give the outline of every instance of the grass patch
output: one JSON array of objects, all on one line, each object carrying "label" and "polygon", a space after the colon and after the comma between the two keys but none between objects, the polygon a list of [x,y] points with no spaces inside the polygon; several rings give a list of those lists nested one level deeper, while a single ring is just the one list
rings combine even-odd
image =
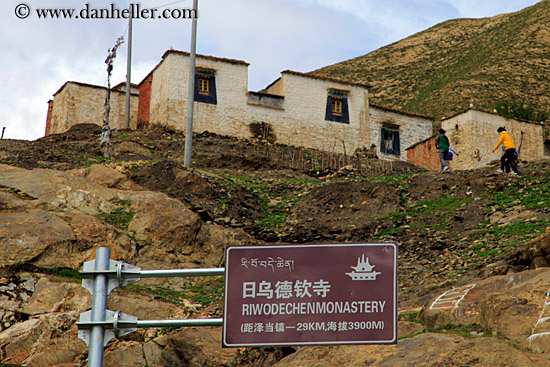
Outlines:
[{"label": "grass patch", "polygon": [[467,201],[461,201],[458,197],[454,196],[446,196],[438,198],[417,203],[411,207],[412,212],[408,214],[420,214],[428,212],[445,212],[450,210],[454,210]]},{"label": "grass patch", "polygon": [[84,153],[80,153],[71,151],[65,151],[68,157],[69,156],[74,158],[78,163],[79,167],[90,167],[91,165],[98,164],[106,163],[111,161],[111,159],[106,157],[100,156],[95,156]]},{"label": "grass patch", "polygon": [[183,299],[185,299],[201,305],[201,307],[205,307],[213,303],[222,302],[224,293],[224,280],[222,276],[209,280],[191,285],[187,291],[178,291],[157,285],[152,286],[132,285],[126,287],[127,290],[134,293],[145,296],[153,297],[163,302],[174,304],[181,307],[185,306]]},{"label": "grass patch", "polygon": [[386,176],[369,178],[368,181],[373,182],[380,182],[385,183],[392,187],[397,188],[404,190],[408,190],[410,186],[411,180],[410,180],[415,174],[411,173],[411,174],[398,175],[392,176]]},{"label": "grass patch", "polygon": [[123,133],[118,135],[117,135],[112,138],[112,140],[117,141],[122,141],[126,140],[130,137],[130,133],[126,132]]},{"label": "grass patch", "polygon": [[421,322],[418,320],[418,316],[420,312],[421,311],[415,311],[417,312],[412,312],[400,314],[398,316],[398,321],[403,321],[419,323]]},{"label": "grass patch", "polygon": [[[278,195],[271,192],[271,188],[274,184],[273,180],[268,181],[258,176],[251,177],[223,174],[219,174],[224,181],[220,184],[231,186],[239,186],[254,194],[260,202],[261,208],[260,218],[254,224],[267,229],[276,229],[282,227],[288,219],[290,214],[289,208],[296,204],[299,200],[297,196],[281,194]],[[306,180],[278,180],[281,182],[290,183],[294,185],[302,185],[307,186],[320,184],[324,181],[317,179]],[[217,204],[221,207],[227,206],[227,199],[220,199]],[[276,200],[276,204],[270,204],[272,200]]]},{"label": "grass patch", "polygon": [[128,210],[131,203],[129,200],[113,199],[109,201],[118,206],[107,213],[103,213],[96,215],[96,219],[97,218],[105,222],[110,224],[119,229],[123,230],[127,230],[129,224],[132,220],[135,214],[135,212]]},{"label": "grass patch", "polygon": [[460,325],[448,323],[450,324],[442,326],[436,328],[426,329],[426,332],[442,333],[446,333],[455,334],[465,337],[472,337],[472,333],[481,334],[485,336],[492,336],[492,332],[489,330],[478,324],[465,324],[467,325],[459,324]]},{"label": "grass patch", "polygon": [[57,267],[58,268],[46,268],[37,266],[33,264],[27,263],[17,263],[15,264],[6,266],[7,269],[14,273],[28,272],[29,273],[38,273],[59,276],[75,282],[81,282],[82,278],[79,271],[74,269]]}]

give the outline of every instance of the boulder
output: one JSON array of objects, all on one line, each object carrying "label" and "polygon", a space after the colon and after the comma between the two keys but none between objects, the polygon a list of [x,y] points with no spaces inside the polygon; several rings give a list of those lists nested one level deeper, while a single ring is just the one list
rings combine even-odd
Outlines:
[{"label": "boulder", "polygon": [[95,183],[109,188],[113,188],[123,190],[138,190],[142,187],[132,181],[123,173],[116,169],[100,164],[95,164],[89,167],[70,171],[74,176],[85,178]]},{"label": "boulder", "polygon": [[27,314],[35,316],[36,315],[57,312],[63,312],[74,311],[83,312],[89,309],[92,303],[92,298],[89,292],[79,283],[65,283],[53,282],[44,276],[36,284],[34,293],[27,304],[23,304],[22,311]]},{"label": "boulder", "polygon": [[435,328],[451,324],[479,324],[501,337],[516,341],[523,345],[528,346],[530,342],[530,337],[536,328],[548,327],[550,323],[540,317],[545,307],[550,278],[550,269],[543,268],[524,272],[492,277],[478,282],[447,290],[426,304],[418,316],[428,329]]},{"label": "boulder", "polygon": [[0,359],[3,363],[45,367],[64,363],[77,362],[79,358],[86,350],[86,344],[77,338],[77,329],[75,324],[79,313],[73,312],[68,313],[60,313],[46,314],[16,324],[0,333]]},{"label": "boulder", "polygon": [[370,366],[385,367],[435,366],[453,366],[532,367],[550,366],[548,358],[541,355],[534,355],[515,347],[504,340],[482,337],[464,337],[452,334],[425,333],[414,337],[400,340],[397,345],[379,346],[322,346],[301,348],[275,365],[277,367],[322,367],[335,366],[358,367]]},{"label": "boulder", "polygon": [[[41,258],[43,254],[55,248],[63,251],[65,255],[69,253],[69,250],[75,239],[74,234],[69,224],[52,213],[38,209],[31,209],[24,212],[12,212],[0,211],[0,241],[2,244],[0,247],[0,267],[17,263],[33,262],[38,263],[42,263]],[[64,262],[63,259],[58,259],[59,262]]]},{"label": "boulder", "polygon": [[138,239],[155,244],[162,244],[177,252],[186,252],[196,237],[201,225],[201,218],[186,207],[178,200],[170,198],[165,194],[149,192],[133,192],[121,195],[122,199],[131,201],[131,207],[135,214],[128,227],[129,232],[134,232]]}]

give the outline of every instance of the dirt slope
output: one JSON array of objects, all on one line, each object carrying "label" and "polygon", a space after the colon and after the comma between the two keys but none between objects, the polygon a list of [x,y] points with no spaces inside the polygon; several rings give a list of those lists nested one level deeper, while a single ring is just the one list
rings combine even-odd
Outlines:
[{"label": "dirt slope", "polygon": [[115,155],[113,161],[101,158],[97,141],[98,127],[91,125],[78,125],[67,133],[49,136],[35,141],[0,140],[0,158],[2,162],[25,168],[69,169],[99,163],[116,167],[137,183],[149,190],[163,192],[181,201],[201,216],[203,221],[212,221],[228,227],[240,227],[260,242],[293,243],[393,241],[399,242],[400,300],[402,304],[428,295],[441,287],[464,283],[473,279],[527,269],[533,266],[534,256],[519,256],[520,249],[543,233],[550,224],[550,166],[549,162],[521,163],[519,178],[498,174],[495,167],[469,171],[427,172],[404,163],[389,163],[359,158],[332,157],[324,159],[322,153],[204,134],[194,137],[193,170],[183,168],[184,137],[179,133],[156,129],[144,131],[116,131],[113,140]]}]

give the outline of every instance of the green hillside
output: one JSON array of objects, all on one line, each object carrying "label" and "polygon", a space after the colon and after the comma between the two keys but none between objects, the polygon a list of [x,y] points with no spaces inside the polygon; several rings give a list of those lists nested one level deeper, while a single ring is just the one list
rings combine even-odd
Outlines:
[{"label": "green hillside", "polygon": [[546,120],[550,107],[550,0],[545,0],[518,12],[479,19],[458,19],[446,21],[426,30],[362,56],[316,70],[312,74],[357,82],[365,82],[371,85],[371,102],[377,104],[410,112],[428,115],[439,119],[464,110],[473,104],[476,108],[491,111],[496,109],[501,113],[509,112],[519,117],[534,120]]}]

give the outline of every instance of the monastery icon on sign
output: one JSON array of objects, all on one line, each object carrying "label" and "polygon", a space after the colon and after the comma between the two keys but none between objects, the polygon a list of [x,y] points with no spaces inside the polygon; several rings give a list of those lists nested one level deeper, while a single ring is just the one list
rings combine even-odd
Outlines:
[{"label": "monastery icon on sign", "polygon": [[352,280],[376,280],[377,275],[381,274],[381,272],[372,271],[375,266],[370,264],[367,257],[365,261],[365,255],[363,254],[361,258],[358,258],[357,266],[351,266],[355,271],[345,274],[352,278]]}]

